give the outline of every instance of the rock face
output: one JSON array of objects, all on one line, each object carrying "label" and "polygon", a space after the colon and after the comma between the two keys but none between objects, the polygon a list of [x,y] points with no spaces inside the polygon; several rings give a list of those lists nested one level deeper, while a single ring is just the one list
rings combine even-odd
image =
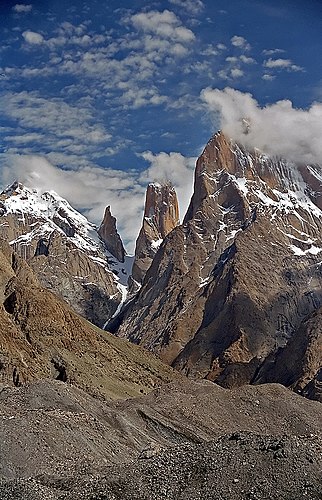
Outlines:
[{"label": "rock face", "polygon": [[150,183],[147,188],[143,223],[136,243],[135,256],[132,272],[132,276],[137,282],[141,283],[147,270],[150,266],[153,259],[164,238],[179,224],[179,211],[176,193],[172,185],[168,183],[163,185],[156,183]]},{"label": "rock face", "polygon": [[120,236],[117,231],[116,224],[116,218],[112,216],[110,206],[106,207],[104,217],[99,229],[98,233],[105,245],[107,250],[121,263],[124,263],[125,257],[125,250]]},{"label": "rock face", "polygon": [[13,252],[11,248],[4,241],[0,239],[0,293],[1,297],[0,312],[0,385],[20,386],[30,381],[48,378],[70,383],[96,396],[117,399],[135,396],[148,392],[163,382],[168,382],[177,378],[171,369],[149,354],[99,329],[78,315],[63,301],[43,287],[26,261]]},{"label": "rock face", "polygon": [[123,295],[119,281],[108,265],[108,260],[102,244],[98,242],[98,238],[95,226],[89,223],[86,218],[76,211],[63,199],[53,192],[46,192],[41,194],[16,182],[0,195],[1,209],[0,221],[2,232],[2,237],[8,241],[17,254],[24,258],[35,272],[41,284],[48,289],[54,292],[72,306],[74,310],[98,326],[103,326],[108,319],[113,315],[122,299]]},{"label": "rock face", "polygon": [[[321,307],[322,289],[322,270],[321,266],[322,244],[322,213],[320,207],[322,174],[318,166],[298,166],[285,160],[271,158],[257,151],[248,151],[231,141],[222,133],[217,133],[209,142],[197,162],[195,176],[194,193],[183,224],[173,229],[165,238],[154,258],[136,298],[123,311],[114,332],[157,353],[164,361],[191,376],[207,378],[228,387],[263,380],[260,370],[268,360],[275,360],[294,345],[297,350],[297,333],[306,327],[304,322]],[[308,334],[301,348],[305,354],[301,370],[296,372],[293,377],[278,376],[274,379],[303,392],[305,386],[318,379],[317,369],[321,364],[321,353],[313,336]]]}]

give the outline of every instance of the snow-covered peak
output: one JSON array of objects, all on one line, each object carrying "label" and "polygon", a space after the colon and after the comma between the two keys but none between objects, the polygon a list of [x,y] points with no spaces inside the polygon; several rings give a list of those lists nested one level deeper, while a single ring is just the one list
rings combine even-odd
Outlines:
[{"label": "snow-covered peak", "polygon": [[15,182],[3,191],[0,196],[1,202],[2,216],[17,216],[17,221],[20,223],[19,236],[10,242],[13,245],[27,245],[42,238],[48,240],[54,232],[58,233],[67,238],[80,250],[87,253],[91,258],[96,259],[97,263],[104,267],[108,270],[107,259],[103,250],[102,245],[98,237],[95,225],[91,223],[81,214],[71,206],[68,202],[53,191],[40,192],[39,190],[29,188],[18,182]]},{"label": "snow-covered peak", "polygon": [[91,230],[95,229],[95,226],[92,224],[81,214],[77,210],[73,209],[69,203],[54,191],[47,191],[42,193],[38,190],[29,188],[20,183],[15,182],[4,190],[1,194],[2,204],[6,214],[13,214],[26,215],[37,218],[50,219],[56,218],[65,219],[79,231],[84,234]]}]

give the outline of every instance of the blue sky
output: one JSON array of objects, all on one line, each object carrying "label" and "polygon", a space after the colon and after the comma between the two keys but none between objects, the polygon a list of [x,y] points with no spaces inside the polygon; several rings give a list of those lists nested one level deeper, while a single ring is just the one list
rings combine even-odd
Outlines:
[{"label": "blue sky", "polygon": [[[242,130],[235,127],[243,117],[252,120],[251,145],[265,148],[268,142],[280,144],[279,154],[294,152],[302,141],[305,152],[311,139],[318,144],[322,129],[322,79],[320,57],[322,41],[322,2],[318,0],[295,1],[213,0],[124,1],[72,0],[67,4],[57,0],[37,0],[19,3],[2,0],[0,8],[1,38],[0,58],[1,148],[0,180],[3,185],[16,178],[42,189],[54,189],[96,222],[101,219],[105,205],[110,204],[118,220],[123,237],[131,249],[140,222],[146,182],[170,179],[178,189],[183,211],[190,197],[195,159],[217,128],[225,128],[235,139],[241,139]],[[310,161],[318,161],[321,148],[317,145]]]}]

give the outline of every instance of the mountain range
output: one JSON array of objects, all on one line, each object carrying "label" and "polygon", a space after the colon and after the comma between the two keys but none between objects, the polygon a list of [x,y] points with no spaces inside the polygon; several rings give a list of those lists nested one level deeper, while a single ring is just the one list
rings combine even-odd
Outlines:
[{"label": "mountain range", "polygon": [[191,377],[209,379],[227,387],[251,383],[278,382],[310,397],[321,399],[321,338],[320,329],[322,277],[322,226],[321,169],[315,165],[298,165],[282,159],[268,157],[257,150],[248,151],[219,132],[210,139],[197,162],[193,195],[183,222],[179,223],[178,201],[173,185],[156,183],[148,185],[142,225],[133,257],[126,255],[111,209],[107,206],[101,226],[97,228],[54,192],[39,193],[16,182],[1,193],[2,237],[9,242],[14,252],[27,261],[42,286],[64,300],[78,313],[94,324],[153,352],[164,362]]},{"label": "mountain range", "polygon": [[[59,494],[47,467],[36,485],[13,482],[42,468],[37,461],[25,470],[19,457],[22,449],[31,450],[36,425],[31,414],[35,410],[46,443],[36,438],[39,457],[52,463],[53,449],[50,439],[57,439],[58,475],[62,475],[63,456],[73,464],[72,454],[81,454],[83,445],[98,476],[102,475],[102,463],[118,466],[145,453],[158,465],[159,455],[168,463],[167,447],[209,442],[212,436],[225,436],[233,441],[236,431],[268,436],[277,435],[282,427],[289,439],[284,449],[295,450],[294,438],[300,434],[320,436],[322,385],[322,172],[320,165],[304,165],[269,156],[256,149],[249,150],[231,140],[222,132],[216,132],[196,162],[193,196],[181,223],[175,189],[169,182],[148,184],[141,229],[137,238],[134,257],[126,254],[111,207],[107,205],[100,227],[96,227],[53,191],[41,192],[16,181],[0,194],[1,251],[0,255],[1,329],[0,369],[4,419],[19,419],[26,436],[0,465],[5,482],[0,484],[5,498],[65,498],[65,485]],[[135,497],[132,486],[119,497],[110,481],[105,482],[106,498],[153,498],[144,485],[141,496]],[[264,498],[269,491],[265,488],[254,493],[246,483],[235,498]],[[251,454],[268,443],[259,444],[258,437],[248,434],[240,438]],[[68,451],[62,453],[64,437],[59,430],[64,421],[70,430]],[[220,429],[220,404],[235,424]],[[83,443],[76,443],[77,426],[85,418]],[[302,498],[309,490],[300,483],[301,496],[270,496],[274,498]],[[161,486],[157,498],[181,498],[174,490],[164,497]],[[46,429],[45,414],[52,419],[52,438]],[[319,492],[311,469],[314,493],[306,498],[318,498]],[[75,467],[87,474],[89,469],[77,458]],[[293,414],[301,424],[294,427],[285,415]],[[87,498],[76,489],[84,487],[74,483],[75,498]],[[181,449],[171,459],[175,465],[182,460]],[[233,415],[235,403],[247,417]],[[124,485],[122,468],[113,472]],[[197,491],[207,494],[197,477]],[[112,400],[134,401],[110,406]],[[276,415],[276,428],[266,421]],[[6,424],[4,440],[13,430]],[[106,441],[102,448],[98,439],[100,432]],[[200,461],[207,447],[197,452]],[[304,441],[313,454],[311,441]],[[263,423],[255,429],[256,418]],[[200,419],[194,413],[197,406]]]}]

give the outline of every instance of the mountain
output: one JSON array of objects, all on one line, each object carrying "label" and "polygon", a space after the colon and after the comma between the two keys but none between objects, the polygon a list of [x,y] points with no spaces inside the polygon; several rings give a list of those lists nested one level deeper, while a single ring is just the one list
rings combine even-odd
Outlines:
[{"label": "mountain", "polygon": [[141,283],[157,251],[163,240],[179,223],[179,212],[177,196],[174,187],[168,183],[163,184],[155,183],[150,183],[147,187],[144,214],[142,226],[136,242],[135,255],[132,271],[132,277],[136,282]]},{"label": "mountain", "polygon": [[0,218],[4,237],[15,251],[27,261],[42,286],[52,291],[86,319],[157,354],[164,362],[191,377],[209,379],[229,388],[246,383],[279,382],[309,397],[321,400],[321,341],[320,330],[322,278],[321,265],[322,174],[319,165],[299,165],[280,158],[272,158],[255,149],[250,151],[218,132],[210,140],[196,164],[194,192],[183,223],[179,224],[178,200],[172,184],[151,183],[147,188],[143,222],[137,241],[134,257],[126,255],[111,209],[107,207],[99,230],[54,192],[39,193],[16,182],[1,194]]},{"label": "mountain", "polygon": [[[8,241],[17,254],[26,260],[37,276],[41,284],[63,299],[77,312],[96,325],[102,327],[115,313],[124,297],[124,286],[118,275],[118,262],[115,266],[109,264],[109,256],[94,225],[88,222],[86,218],[70,206],[68,202],[52,191],[41,193],[15,182],[0,194],[0,217],[2,233],[2,237]],[[107,210],[104,218],[105,223],[101,227],[106,227]],[[122,279],[125,272],[123,269]]]},{"label": "mountain", "polygon": [[[279,381],[303,393],[310,384],[320,385],[321,347],[317,333],[308,333],[306,320],[316,322],[320,316],[322,281],[321,257],[322,253],[321,168],[315,165],[297,165],[281,158],[271,158],[257,150],[249,151],[229,139],[220,131],[212,137],[196,164],[194,192],[182,225],[175,227],[164,239],[147,271],[141,287],[135,298],[124,308],[113,327],[113,332],[158,354],[162,360],[188,375],[216,381],[226,387],[269,380]],[[301,366],[290,368],[292,375],[282,375],[283,359],[294,355],[294,359],[301,359]],[[276,362],[282,367],[277,375],[272,376]]]},{"label": "mountain", "polygon": [[113,399],[117,399],[136,396],[149,391],[159,385],[182,377],[159,360],[142,349],[132,345],[96,327],[78,315],[63,301],[44,287],[24,259],[15,254],[6,242],[0,239],[0,292],[1,296],[0,319],[1,342],[0,357],[0,387],[9,385],[20,387],[31,381],[42,379],[56,379],[78,387],[97,397]]},{"label": "mountain", "polygon": [[[245,149],[218,132],[209,142],[197,162],[193,196],[182,224],[178,223],[178,203],[172,185],[150,184],[147,189],[145,212],[134,258],[126,255],[109,206],[99,230],[54,192],[39,193],[16,182],[0,194],[0,426],[0,497],[7,500],[32,499],[129,499],[156,498],[196,500],[202,498],[320,500],[321,491],[322,311],[322,237],[322,179],[320,166],[300,165]],[[115,336],[92,323],[111,328]]]}]

